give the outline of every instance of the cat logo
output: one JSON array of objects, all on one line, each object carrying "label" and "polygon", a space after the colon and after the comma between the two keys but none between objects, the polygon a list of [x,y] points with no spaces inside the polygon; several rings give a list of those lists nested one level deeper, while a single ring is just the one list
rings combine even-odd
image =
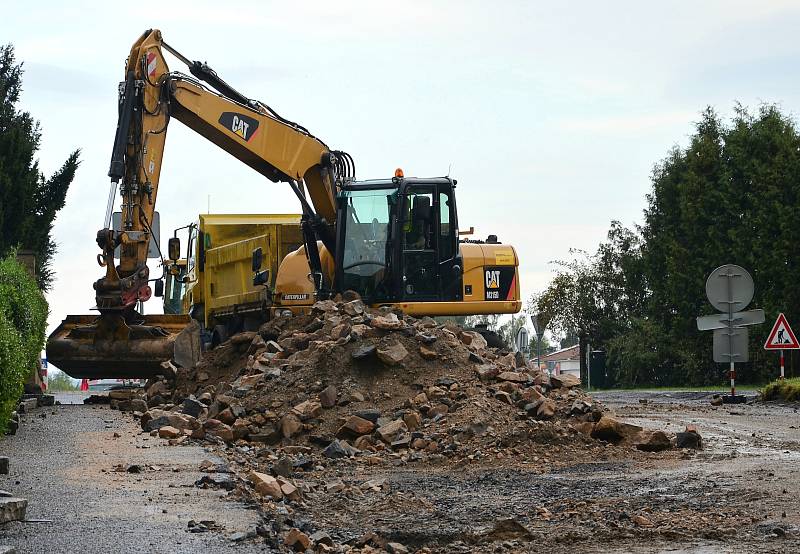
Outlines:
[{"label": "cat logo", "polygon": [[246,140],[247,132],[249,125],[242,119],[234,115],[232,123],[232,131],[238,135],[242,138]]},{"label": "cat logo", "polygon": [[219,118],[218,122],[243,140],[249,142],[255,135],[259,125],[258,121],[244,114],[231,112],[223,112]]},{"label": "cat logo", "polygon": [[500,286],[500,270],[486,270],[485,275],[486,289],[498,289]]}]

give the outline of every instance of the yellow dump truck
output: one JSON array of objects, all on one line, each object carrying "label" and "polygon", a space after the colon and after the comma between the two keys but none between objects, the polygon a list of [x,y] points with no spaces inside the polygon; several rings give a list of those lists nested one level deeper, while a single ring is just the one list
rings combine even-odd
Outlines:
[{"label": "yellow dump truck", "polygon": [[[165,314],[188,314],[200,323],[202,341],[206,346],[219,344],[232,334],[241,330],[255,330],[268,316],[278,267],[285,256],[303,245],[299,214],[204,214],[194,223],[175,231],[174,236],[170,241],[171,257],[180,249],[180,235],[188,235],[184,254],[168,268],[164,289],[163,303]],[[252,264],[253,252],[260,248],[263,256],[262,284],[255,285]]]}]

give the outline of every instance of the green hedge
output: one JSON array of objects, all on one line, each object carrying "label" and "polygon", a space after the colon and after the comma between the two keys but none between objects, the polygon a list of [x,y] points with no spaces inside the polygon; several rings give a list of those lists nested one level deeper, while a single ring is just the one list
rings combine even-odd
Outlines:
[{"label": "green hedge", "polygon": [[800,401],[800,378],[791,378],[793,379],[777,380],[772,382],[766,386],[762,394],[763,400],[781,400],[789,402],[793,402]]},{"label": "green hedge", "polygon": [[46,301],[33,279],[22,265],[18,263],[13,254],[8,257],[0,260],[0,434],[5,431],[10,415],[23,391],[23,386],[32,369],[36,367],[44,342],[48,309]]}]

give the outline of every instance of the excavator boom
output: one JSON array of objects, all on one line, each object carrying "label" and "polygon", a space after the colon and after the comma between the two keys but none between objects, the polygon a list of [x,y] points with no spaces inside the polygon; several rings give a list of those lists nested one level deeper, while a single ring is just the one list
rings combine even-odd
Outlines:
[{"label": "excavator boom", "polygon": [[[289,183],[303,205],[304,244],[317,248],[317,236],[332,251],[335,245],[333,227],[336,215],[335,200],[337,182],[352,172],[351,157],[333,151],[301,126],[283,118],[265,104],[246,97],[225,82],[206,64],[189,60],[163,41],[160,30],[148,30],[132,45],[120,91],[119,114],[109,172],[112,183],[104,228],[97,232],[97,242],[103,253],[97,257],[106,274],[94,283],[99,316],[68,316],[50,337],[46,346],[49,360],[75,378],[149,377],[158,373],[162,362],[175,357],[175,348],[199,355],[199,338],[185,336],[196,332],[184,315],[142,315],[135,309],[152,297],[147,260],[168,124],[174,117],[272,181]],[[188,66],[191,75],[170,71],[163,55],[167,50]],[[121,229],[111,229],[111,216],[118,186],[121,199]],[[115,259],[115,249],[119,248],[119,264]],[[193,363],[184,356],[185,364]]]}]

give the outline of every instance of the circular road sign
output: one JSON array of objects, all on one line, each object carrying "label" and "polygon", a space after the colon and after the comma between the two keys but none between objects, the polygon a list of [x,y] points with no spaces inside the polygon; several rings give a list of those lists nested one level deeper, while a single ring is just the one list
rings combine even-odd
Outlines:
[{"label": "circular road sign", "polygon": [[729,308],[733,312],[743,311],[752,300],[754,293],[754,282],[748,271],[738,265],[726,264],[714,270],[709,276],[706,283],[706,293],[711,304],[721,312],[728,312]]}]

